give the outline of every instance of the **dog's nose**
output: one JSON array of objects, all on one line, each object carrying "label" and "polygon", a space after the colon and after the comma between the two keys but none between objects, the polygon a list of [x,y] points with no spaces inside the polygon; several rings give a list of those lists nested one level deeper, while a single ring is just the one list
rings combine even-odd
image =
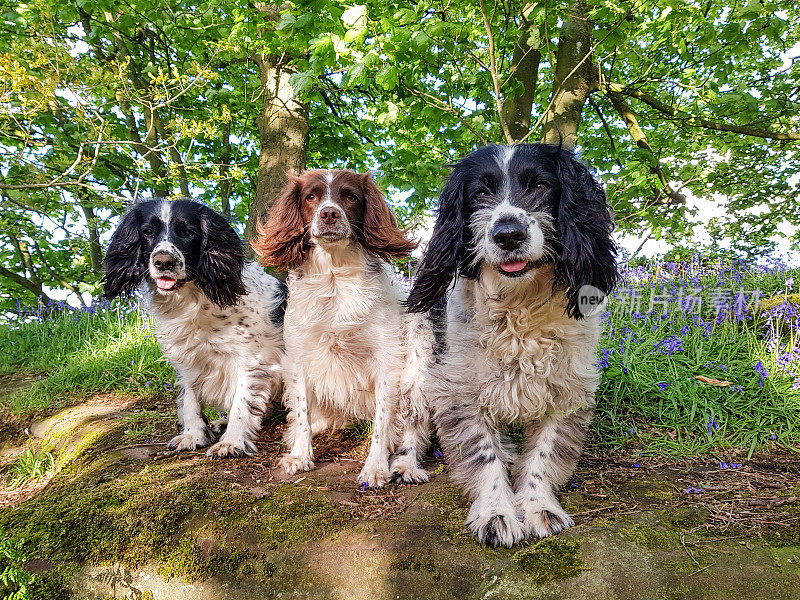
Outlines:
[{"label": "dog's nose", "polygon": [[496,222],[492,229],[492,239],[502,250],[510,251],[518,249],[527,238],[527,228],[521,223],[515,220],[504,219]]},{"label": "dog's nose", "polygon": [[176,259],[170,254],[162,252],[154,255],[152,260],[155,267],[160,270],[165,271],[173,270],[176,264]]},{"label": "dog's nose", "polygon": [[332,225],[336,223],[341,217],[340,212],[336,209],[332,207],[325,207],[320,213],[320,218],[323,223],[327,225]]}]

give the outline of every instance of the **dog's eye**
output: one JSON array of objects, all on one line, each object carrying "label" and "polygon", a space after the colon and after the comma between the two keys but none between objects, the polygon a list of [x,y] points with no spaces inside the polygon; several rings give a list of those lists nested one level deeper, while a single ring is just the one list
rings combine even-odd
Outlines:
[{"label": "dog's eye", "polygon": [[141,231],[144,235],[149,237],[153,235],[154,235],[155,231],[153,227],[149,226],[146,226],[142,227]]},{"label": "dog's eye", "polygon": [[194,237],[197,232],[194,228],[185,225],[177,224],[175,230],[176,234],[180,237],[186,239],[190,239]]},{"label": "dog's eye", "polygon": [[536,183],[534,187],[535,191],[540,192],[546,191],[550,189],[550,186],[545,182],[541,182],[541,181]]},{"label": "dog's eye", "polygon": [[343,198],[351,202],[354,202],[358,200],[357,196],[354,193],[350,192],[343,192],[342,195]]},{"label": "dog's eye", "polygon": [[305,201],[312,201],[316,199],[316,197],[314,193],[308,193],[305,197]]}]

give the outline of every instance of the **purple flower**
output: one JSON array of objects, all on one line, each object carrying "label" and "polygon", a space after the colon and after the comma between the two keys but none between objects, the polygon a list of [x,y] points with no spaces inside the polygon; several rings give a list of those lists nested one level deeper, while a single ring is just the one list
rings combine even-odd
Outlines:
[{"label": "purple flower", "polygon": [[360,487],[360,491],[366,491],[369,486],[368,482],[362,482]]},{"label": "purple flower", "polygon": [[669,388],[669,383],[667,382],[659,382],[655,385],[659,388],[660,391],[664,391],[668,386]]},{"label": "purple flower", "polygon": [[656,349],[658,349],[665,354],[671,356],[678,352],[682,351],[684,348],[684,341],[673,335],[661,341],[656,344]]},{"label": "purple flower", "polygon": [[634,463],[631,465],[635,468],[640,468],[641,466],[642,465],[638,463]]},{"label": "purple flower", "polygon": [[759,384],[762,389],[763,387],[763,383],[765,379],[769,376],[768,372],[761,361],[758,361],[754,367],[755,372],[759,375]]},{"label": "purple flower", "polygon": [[444,458],[443,452],[439,450],[435,450],[437,451],[434,451],[433,455],[435,458],[440,459]]},{"label": "purple flower", "polygon": [[777,435],[772,431],[770,431],[770,436],[772,440],[777,440]]},{"label": "purple flower", "polygon": [[742,467],[742,464],[740,463],[729,463],[729,468],[733,469],[737,469]]},{"label": "purple flower", "polygon": [[786,286],[788,289],[792,289],[794,282],[794,278],[792,277],[790,277],[786,279]]},{"label": "purple flower", "polygon": [[730,467],[731,466],[727,463],[723,462],[719,462],[719,468],[722,469],[729,469]]},{"label": "purple flower", "polygon": [[704,489],[700,488],[692,487],[690,485],[690,487],[683,491],[683,493],[689,494],[691,493],[695,494],[704,492]]},{"label": "purple flower", "polygon": [[713,435],[714,431],[718,430],[720,427],[712,415],[706,425],[709,435]]}]

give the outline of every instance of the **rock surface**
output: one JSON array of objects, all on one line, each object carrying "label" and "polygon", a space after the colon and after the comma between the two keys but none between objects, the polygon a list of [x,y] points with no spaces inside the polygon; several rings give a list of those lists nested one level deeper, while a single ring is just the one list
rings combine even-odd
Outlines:
[{"label": "rock surface", "polygon": [[68,410],[35,427],[37,442],[59,454],[59,471],[45,487],[0,509],[0,527],[26,540],[27,570],[37,573],[32,598],[193,600],[306,599],[438,599],[743,600],[800,599],[800,494],[798,465],[780,456],[758,457],[735,469],[721,468],[717,460],[669,461],[589,450],[560,500],[576,518],[577,526],[554,538],[526,543],[512,550],[479,547],[462,527],[468,504],[448,481],[446,467],[432,456],[426,466],[434,475],[428,484],[361,491],[355,481],[369,436],[359,426],[316,439],[317,471],[288,478],[274,469],[282,426],[278,421],[266,425],[257,456],[220,462],[207,460],[202,453],[164,454],[162,444],[174,431],[172,422],[156,415],[171,409],[137,402],[107,399]]}]

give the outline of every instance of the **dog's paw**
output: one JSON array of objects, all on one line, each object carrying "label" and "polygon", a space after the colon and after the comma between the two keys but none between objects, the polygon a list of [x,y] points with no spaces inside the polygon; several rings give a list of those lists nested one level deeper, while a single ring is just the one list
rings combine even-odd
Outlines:
[{"label": "dog's paw", "polygon": [[358,480],[361,483],[365,483],[370,487],[382,487],[391,480],[392,475],[388,467],[375,464],[366,463],[359,475]]},{"label": "dog's paw", "polygon": [[240,441],[233,442],[221,440],[206,450],[206,456],[213,459],[230,458],[234,458],[252,455],[255,451],[255,446],[251,443]]},{"label": "dog's paw", "polygon": [[542,538],[558,534],[562,531],[573,526],[575,521],[557,504],[544,506],[539,505],[526,508],[524,515],[524,524],[526,532],[526,537],[531,537]]},{"label": "dog's paw", "polygon": [[201,433],[186,433],[173,437],[167,444],[167,448],[170,450],[183,451],[192,451],[206,446],[213,440],[209,432],[203,432]]},{"label": "dog's paw", "polygon": [[510,548],[515,544],[525,538],[525,530],[516,509],[512,507],[495,507],[490,511],[476,512],[474,503],[467,520],[467,527],[476,539],[482,544],[494,547],[502,546]]},{"label": "dog's paw", "polygon": [[310,471],[315,467],[314,462],[309,458],[296,456],[289,453],[285,454],[279,459],[278,466],[284,469],[287,474],[291,476],[300,471]]},{"label": "dog's paw", "polygon": [[429,481],[429,475],[427,471],[415,464],[415,461],[403,455],[393,462],[390,468],[392,475],[392,481],[413,484],[423,483]]},{"label": "dog's paw", "polygon": [[211,431],[215,434],[219,436],[225,433],[228,423],[228,418],[220,418],[212,421],[208,424]]}]

